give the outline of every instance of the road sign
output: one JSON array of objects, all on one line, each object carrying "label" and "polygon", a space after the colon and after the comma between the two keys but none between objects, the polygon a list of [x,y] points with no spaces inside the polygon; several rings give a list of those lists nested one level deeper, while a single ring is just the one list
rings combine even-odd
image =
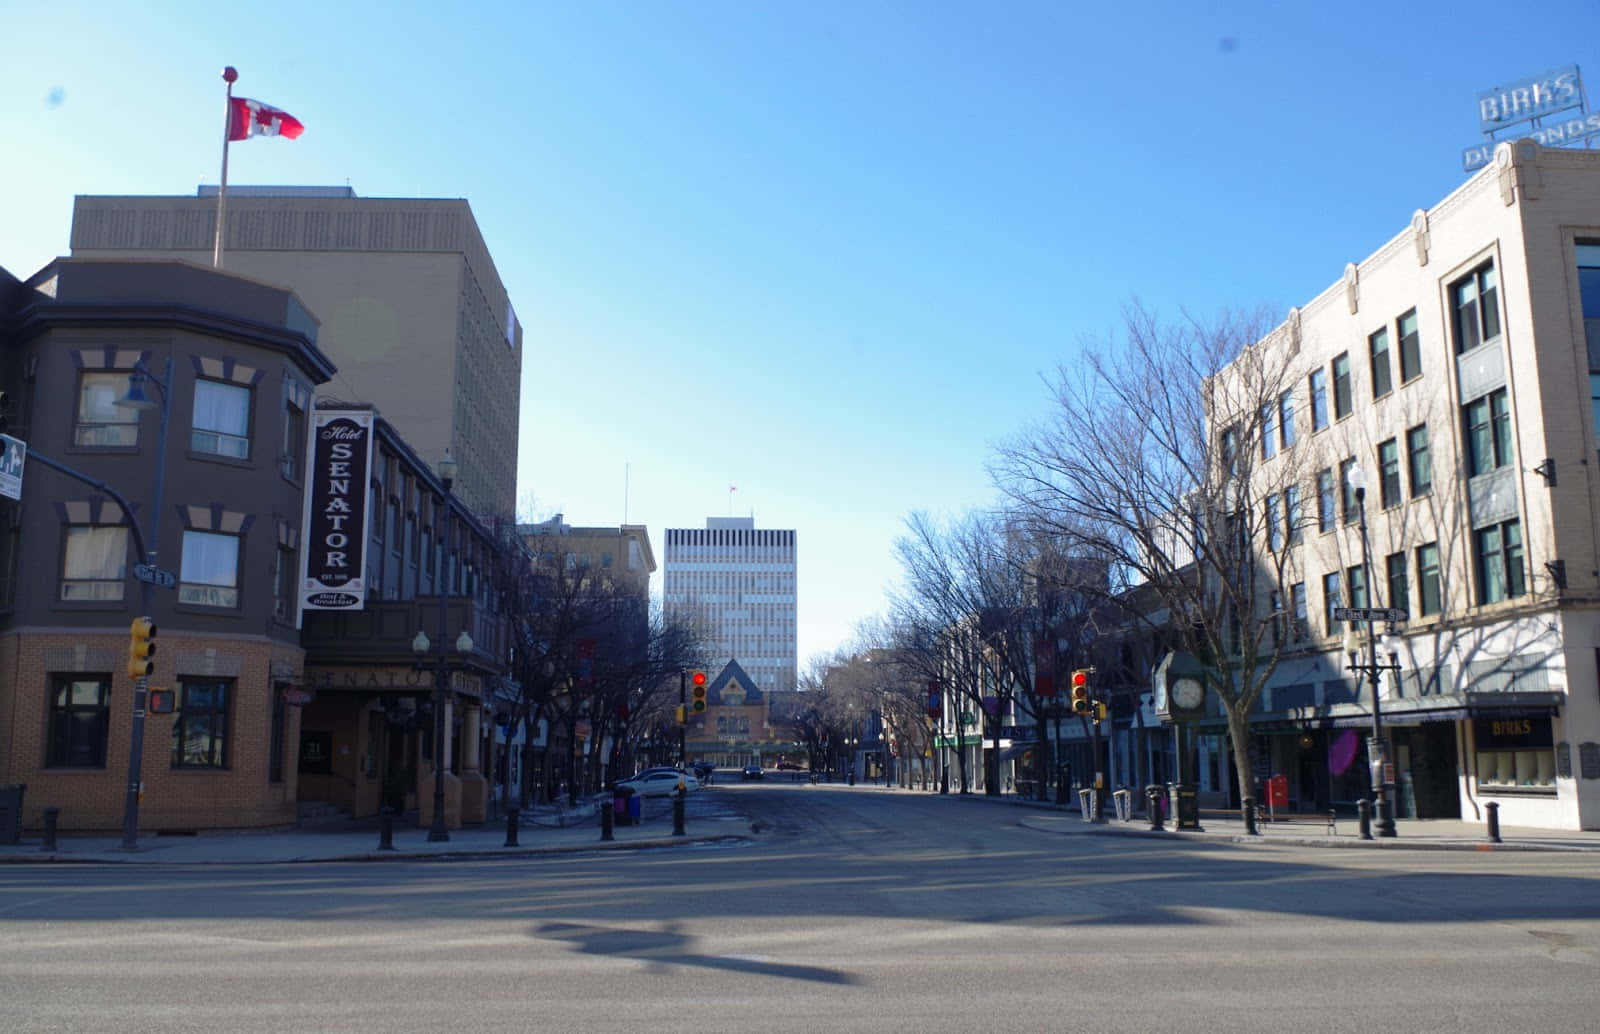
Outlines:
[{"label": "road sign", "polygon": [[21,498],[24,465],[26,457],[26,442],[0,433],[0,495],[16,500]]},{"label": "road sign", "polygon": [[133,572],[136,579],[163,588],[171,589],[176,588],[177,580],[174,573],[151,565],[141,563],[134,565]]},{"label": "road sign", "polygon": [[1396,622],[1409,620],[1408,612],[1398,608],[1356,608],[1336,607],[1331,610],[1335,621],[1383,621]]}]

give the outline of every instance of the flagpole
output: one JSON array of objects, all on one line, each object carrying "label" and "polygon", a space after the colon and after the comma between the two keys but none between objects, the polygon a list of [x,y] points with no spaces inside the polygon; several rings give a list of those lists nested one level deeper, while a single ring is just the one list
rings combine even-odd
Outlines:
[{"label": "flagpole", "polygon": [[226,66],[221,75],[226,83],[227,98],[225,104],[225,113],[221,171],[218,194],[213,259],[213,267],[221,269],[224,236],[225,204],[227,185],[228,155],[232,126],[232,86],[238,77],[236,69],[231,66]]}]

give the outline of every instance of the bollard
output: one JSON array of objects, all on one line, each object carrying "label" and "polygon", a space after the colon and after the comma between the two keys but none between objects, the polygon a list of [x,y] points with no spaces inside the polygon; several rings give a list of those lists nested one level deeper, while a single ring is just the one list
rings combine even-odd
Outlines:
[{"label": "bollard", "polygon": [[1243,801],[1243,812],[1246,835],[1259,835],[1259,829],[1257,824],[1256,803],[1254,797],[1246,797]]},{"label": "bollard", "polygon": [[1498,814],[1499,804],[1495,802],[1487,802],[1485,806],[1486,814],[1486,830],[1488,841],[1492,843],[1502,843]]},{"label": "bollard", "polygon": [[615,816],[615,807],[611,800],[606,800],[600,804],[600,840],[605,841],[614,841],[613,833]]},{"label": "bollard", "polygon": [[393,843],[393,821],[394,811],[392,807],[385,805],[380,808],[380,841],[377,850],[384,851],[392,851],[396,849]]},{"label": "bollard", "polygon": [[672,835],[677,836],[686,835],[685,824],[685,792],[681,789],[675,796],[673,802],[673,818],[674,826]]},{"label": "bollard", "polygon": [[518,834],[519,809],[514,805],[508,809],[506,819],[506,838],[503,846],[510,847],[519,847]]},{"label": "bollard", "polygon": [[48,807],[43,811],[44,826],[42,851],[53,852],[57,849],[57,829],[60,809],[56,807]]},{"label": "bollard", "polygon": [[1372,812],[1372,804],[1370,800],[1364,799],[1358,801],[1358,828],[1360,838],[1364,840],[1372,840],[1373,836],[1371,828]]},{"label": "bollard", "polygon": [[1165,829],[1161,805],[1161,801],[1163,793],[1163,788],[1157,785],[1151,785],[1146,787],[1147,806],[1150,822],[1150,830],[1155,831],[1161,831]]}]

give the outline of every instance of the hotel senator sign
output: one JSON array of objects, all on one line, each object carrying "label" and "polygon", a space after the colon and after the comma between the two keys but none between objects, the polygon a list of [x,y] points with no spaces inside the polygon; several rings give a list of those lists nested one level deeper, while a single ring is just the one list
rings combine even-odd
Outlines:
[{"label": "hotel senator sign", "polygon": [[314,409],[306,469],[309,479],[302,536],[301,605],[303,610],[361,610],[365,602],[364,557],[368,530],[367,491],[373,443],[373,410]]}]

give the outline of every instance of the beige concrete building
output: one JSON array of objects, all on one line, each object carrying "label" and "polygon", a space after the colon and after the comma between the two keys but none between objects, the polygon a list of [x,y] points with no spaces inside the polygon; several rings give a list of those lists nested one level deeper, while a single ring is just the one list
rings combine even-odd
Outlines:
[{"label": "beige concrete building", "polygon": [[664,607],[667,618],[694,627],[709,643],[715,668],[736,659],[758,689],[768,693],[794,690],[797,676],[796,531],[756,529],[753,518],[710,517],[704,529],[667,529],[664,538]]},{"label": "beige concrete building", "polygon": [[[348,187],[232,187],[227,194],[223,269],[293,289],[321,323],[320,345],[338,366],[338,375],[321,393],[347,402],[372,403],[427,463],[437,464],[448,447],[459,466],[454,492],[477,515],[511,516],[515,510],[522,333],[511,302],[466,200],[360,198]],[[173,257],[207,267],[212,265],[217,209],[215,188],[203,188],[194,196],[78,196],[75,201],[71,240],[74,257]]]},{"label": "beige concrete building", "polygon": [[615,584],[648,603],[650,579],[657,567],[645,525],[631,525],[587,527],[566,524],[563,514],[556,514],[547,521],[518,525],[518,533],[534,556],[551,553],[564,558],[564,563],[607,573]]},{"label": "beige concrete building", "polygon": [[[1256,347],[1275,351],[1284,377],[1257,414],[1235,414],[1236,447],[1250,462],[1260,549],[1283,558],[1283,577],[1259,596],[1281,608],[1294,645],[1262,698],[1255,751],[1261,773],[1287,775],[1297,804],[1320,809],[1367,797],[1366,737],[1371,727],[1372,691],[1364,673],[1351,670],[1337,606],[1406,610],[1380,649],[1380,700],[1399,818],[1456,816],[1483,821],[1490,802],[1507,825],[1600,829],[1600,269],[1600,153],[1543,148],[1526,140],[1498,146],[1494,162],[1433,207],[1415,212],[1407,228],[1300,309]],[[1221,730],[1203,745],[1202,784],[1229,778]],[[1358,531],[1363,508],[1370,531],[1367,563]],[[1351,474],[1365,471],[1364,501],[1358,503]]]}]

